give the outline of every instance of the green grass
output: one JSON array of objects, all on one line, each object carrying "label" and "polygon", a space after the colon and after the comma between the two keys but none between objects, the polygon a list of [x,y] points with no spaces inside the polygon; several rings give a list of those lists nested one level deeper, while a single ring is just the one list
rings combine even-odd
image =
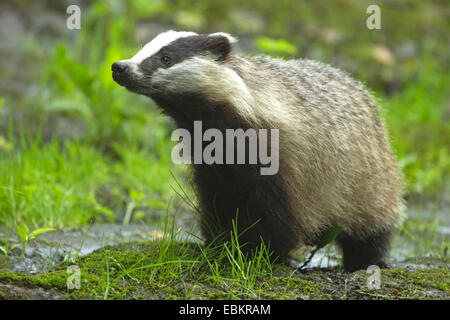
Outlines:
[{"label": "green grass", "polygon": [[[273,260],[271,260],[269,251],[263,243],[252,255],[244,254],[235,230],[229,236],[231,240],[224,244],[214,243],[206,247],[197,242],[187,239],[180,241],[178,231],[175,230],[175,222],[168,211],[163,238],[158,240],[141,243],[122,244],[114,248],[106,247],[99,252],[94,264],[100,264],[101,270],[98,265],[90,265],[89,269],[101,271],[101,277],[95,282],[90,284],[96,286],[97,294],[92,298],[115,299],[125,297],[133,290],[146,287],[160,294],[164,291],[170,292],[167,298],[188,299],[195,294],[195,283],[202,283],[216,288],[223,287],[233,288],[227,294],[229,298],[260,298],[263,291],[261,279],[272,277]],[[134,282],[135,287],[120,288],[119,282],[130,281]],[[86,267],[83,263],[84,257],[71,263],[74,263]],[[139,248],[134,254],[129,251],[130,246]],[[73,291],[75,297],[81,293]],[[115,251],[124,251],[123,255]],[[183,293],[176,292],[181,289]]]},{"label": "green grass", "polygon": [[119,146],[115,149],[117,153],[114,158],[108,156],[89,143],[77,141],[67,141],[63,143],[57,139],[47,143],[18,141],[19,146],[13,141],[14,148],[8,151],[0,150],[1,159],[0,182],[0,224],[11,227],[17,225],[25,224],[33,228],[46,227],[66,228],[85,225],[94,220],[98,222],[123,222],[117,220],[118,213],[132,203],[136,213],[135,218],[145,218],[152,210],[163,211],[172,195],[170,169],[177,170],[172,168],[167,157],[167,145],[160,158],[146,150],[129,149],[125,150]]},{"label": "green grass", "polygon": [[[150,298],[180,299],[198,298],[207,299],[247,299],[278,298],[268,290],[268,286],[276,285],[273,270],[276,264],[268,248],[263,244],[251,254],[245,254],[236,229],[226,236],[229,240],[225,242],[213,242],[206,247],[192,239],[180,240],[178,232],[175,228],[175,221],[168,211],[163,235],[160,239],[153,241],[123,243],[113,247],[106,245],[96,252],[84,257],[69,260],[36,277],[29,278],[19,273],[15,274],[0,268],[0,282],[17,281],[30,285],[56,289],[66,293],[68,299],[114,299],[149,298],[143,293],[151,294]],[[78,266],[81,271],[81,290],[68,290],[66,284],[67,275],[66,268],[72,265]],[[286,290],[291,290],[300,284],[304,286],[301,290],[306,293],[313,293],[320,298],[319,285],[298,279],[291,279],[286,284]],[[269,283],[266,279],[272,279]]]},{"label": "green grass", "polygon": [[74,142],[68,142],[62,145],[56,140],[43,146],[32,144],[6,154],[2,153],[0,177],[0,218],[1,224],[9,226],[23,223],[35,227],[45,226],[62,228],[63,226],[70,227],[88,223],[89,219],[103,211],[101,206],[96,202],[95,193],[95,187],[105,183],[108,175],[106,164],[95,148]]}]

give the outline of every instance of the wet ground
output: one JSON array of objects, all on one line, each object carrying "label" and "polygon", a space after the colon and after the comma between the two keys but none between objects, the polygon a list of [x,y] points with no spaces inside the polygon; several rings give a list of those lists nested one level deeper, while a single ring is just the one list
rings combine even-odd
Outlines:
[{"label": "wet ground", "polygon": [[[34,240],[26,244],[23,256],[19,237],[15,234],[7,234],[6,230],[0,226],[0,234],[4,244],[7,243],[6,247],[13,248],[8,254],[6,267],[15,272],[36,273],[48,271],[61,262],[68,259],[87,255],[106,246],[112,246],[125,242],[135,242],[160,239],[164,233],[164,226],[139,225],[96,224],[78,229],[52,231],[40,235]],[[415,263],[413,258],[415,243],[405,235],[399,235],[394,243],[391,253],[390,263],[393,267],[432,268],[434,265]],[[327,268],[339,266],[340,254],[335,246],[331,245],[322,249],[313,256],[307,268]],[[200,235],[199,231],[194,225],[190,224],[192,214],[188,212],[180,214],[175,227],[177,231],[176,239],[182,241],[199,241],[189,233]],[[447,211],[443,211],[438,214],[439,224],[434,238],[437,243],[431,244],[437,248],[441,243],[450,240],[450,215]],[[410,209],[409,217],[413,219],[421,218],[423,213],[417,209]],[[311,248],[304,248],[296,255],[302,257],[307,255]],[[447,255],[445,248],[443,252],[434,251],[434,255]]]},{"label": "wet ground", "polygon": [[[124,265],[135,262],[159,250],[156,239],[163,237],[163,229],[146,226],[127,226],[104,224],[82,229],[55,231],[40,235],[38,239],[27,244],[23,257],[19,247],[12,249],[7,256],[0,256],[0,299],[96,299],[101,298],[103,288],[96,288],[100,280],[93,280],[86,291],[72,291],[65,289],[66,282],[69,276],[66,272],[67,265],[72,264],[83,266],[90,266],[82,270],[83,277],[94,274],[104,277],[104,251],[99,249],[108,248],[111,259]],[[390,261],[390,268],[381,270],[381,290],[369,290],[367,282],[370,275],[364,269],[353,274],[343,273],[338,266],[340,258],[333,245],[320,251],[313,259],[306,270],[299,272],[282,265],[275,265],[272,276],[262,281],[264,287],[256,298],[269,299],[450,299],[450,258],[444,255],[436,255],[404,258],[392,257]],[[186,283],[178,284],[176,278],[171,286],[160,288],[157,283],[147,285],[141,280],[130,277],[126,282],[136,281],[135,287],[127,290],[122,299],[185,299]],[[190,285],[196,290],[190,299],[228,299],[234,290],[238,299],[240,292],[231,284],[215,287],[203,282],[199,274],[198,282],[194,279]],[[182,231],[177,234],[178,240],[184,241],[193,239]],[[19,241],[13,235],[9,240],[9,246]],[[115,290],[125,290],[121,287]]]},{"label": "wet ground", "polygon": [[[132,225],[128,226],[113,224],[102,224],[89,227],[71,230],[52,231],[41,235],[35,240],[31,241],[25,247],[25,252],[23,256],[21,246],[14,247],[8,254],[8,263],[5,263],[7,268],[15,272],[28,273],[34,274],[48,271],[61,262],[68,259],[84,256],[106,246],[112,246],[122,242],[152,240],[162,237],[162,231],[156,228],[153,230],[147,226]],[[10,247],[20,244],[20,240],[16,235],[12,235],[8,239]]]},{"label": "wet ground", "polygon": [[[313,258],[304,271],[293,273],[293,269],[283,266],[276,266],[272,276],[263,281],[264,285],[257,298],[270,299],[450,299],[450,258],[444,244],[450,241],[450,216],[445,199],[437,209],[429,206],[417,206],[409,209],[406,224],[408,232],[401,232],[394,241],[389,261],[391,269],[381,270],[382,286],[380,290],[368,290],[366,281],[370,275],[364,270],[351,274],[342,273],[339,266],[341,257],[335,245],[329,245],[319,251]],[[0,254],[0,298],[11,299],[97,299],[102,297],[84,292],[70,293],[63,289],[68,275],[59,268],[69,263],[84,265],[91,265],[93,261],[102,261],[103,257],[100,249],[107,248],[116,254],[118,261],[129,254],[130,264],[158,249],[158,240],[164,236],[164,225],[139,225],[95,224],[84,228],[53,231],[41,234],[25,245],[25,251],[23,255],[19,238],[13,231],[8,233],[0,226],[0,245],[7,249],[7,255]],[[161,288],[154,284],[145,286],[141,280],[134,289],[129,289],[122,299],[185,299],[185,283],[177,285],[175,279],[175,284]],[[192,299],[227,299],[231,297],[239,297],[239,290],[233,287],[213,286],[203,283],[201,276],[190,284],[199,292],[192,293]],[[193,223],[192,214],[188,212],[179,212],[175,220],[175,239],[180,242],[200,242],[192,234],[200,234]],[[311,248],[303,248],[294,257],[299,261],[304,261]],[[102,266],[94,266],[83,271],[88,274],[103,274]],[[100,290],[93,285],[89,292]],[[46,281],[54,278],[49,285]]]}]

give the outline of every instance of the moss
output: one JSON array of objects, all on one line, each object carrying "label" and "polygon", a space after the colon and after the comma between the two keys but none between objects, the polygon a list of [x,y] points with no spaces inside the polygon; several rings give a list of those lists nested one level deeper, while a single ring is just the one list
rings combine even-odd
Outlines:
[{"label": "moss", "polygon": [[[201,252],[198,245],[175,242],[148,241],[143,243],[129,243],[103,249],[72,262],[66,261],[50,272],[35,275],[16,273],[6,269],[0,269],[0,283],[8,283],[30,288],[54,289],[67,299],[172,299],[354,299],[449,299],[449,279],[448,261],[447,257],[423,258],[420,265],[428,263],[439,266],[435,268],[411,270],[406,268],[381,270],[381,288],[377,290],[368,290],[366,283],[368,276],[364,270],[351,274],[341,273],[339,268],[310,270],[299,273],[283,265],[274,265],[272,276],[259,276],[254,283],[246,283],[241,279],[233,279],[230,266],[225,264],[220,276],[213,274],[201,259]],[[67,281],[69,274],[65,271],[69,265],[76,265],[80,268],[81,289],[67,290]]]},{"label": "moss", "polygon": [[364,271],[359,271],[354,274],[350,290],[353,290],[353,297],[363,299],[448,299],[450,286],[448,268],[416,269],[415,270],[394,268],[394,269],[381,270],[381,285],[380,289],[369,289],[366,285],[367,276]]},{"label": "moss", "polygon": [[7,256],[5,255],[0,255],[0,268],[4,268],[5,267],[9,264],[9,260]]},{"label": "moss", "polygon": [[282,276],[277,276],[270,279],[264,287],[268,292],[272,291],[273,293],[271,298],[280,299],[293,299],[302,298],[321,299],[325,299],[329,298],[325,292],[322,284],[320,283],[307,280],[298,277]]}]

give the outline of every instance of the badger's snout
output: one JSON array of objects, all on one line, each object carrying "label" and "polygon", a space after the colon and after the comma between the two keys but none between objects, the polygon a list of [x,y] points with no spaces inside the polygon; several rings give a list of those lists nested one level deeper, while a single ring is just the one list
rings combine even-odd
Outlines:
[{"label": "badger's snout", "polygon": [[141,94],[145,94],[147,86],[144,86],[143,83],[142,73],[136,71],[136,66],[134,63],[126,61],[119,61],[111,64],[112,76],[113,80],[120,85],[124,87],[129,91]]},{"label": "badger's snout", "polygon": [[127,71],[128,67],[128,65],[126,63],[122,62],[116,62],[112,64],[111,68],[113,72],[121,73]]},{"label": "badger's snout", "polygon": [[126,86],[130,83],[130,73],[129,71],[130,69],[127,63],[119,61],[120,62],[117,62],[113,63],[111,67],[113,80],[117,82],[119,85]]}]

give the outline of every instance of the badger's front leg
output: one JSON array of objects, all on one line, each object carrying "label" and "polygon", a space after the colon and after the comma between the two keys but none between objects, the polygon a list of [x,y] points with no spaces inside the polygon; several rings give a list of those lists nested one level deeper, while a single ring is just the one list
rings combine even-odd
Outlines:
[{"label": "badger's front leg", "polygon": [[251,251],[259,247],[262,242],[274,252],[274,257],[279,256],[284,257],[298,245],[298,234],[293,227],[294,223],[290,219],[284,193],[280,186],[277,176],[262,176],[251,174],[251,170],[242,166],[236,171],[236,167],[216,166],[196,166],[194,175],[197,187],[198,195],[203,205],[201,213],[202,228],[207,244],[220,235],[226,242],[235,230],[239,237],[239,243],[243,251]]}]

